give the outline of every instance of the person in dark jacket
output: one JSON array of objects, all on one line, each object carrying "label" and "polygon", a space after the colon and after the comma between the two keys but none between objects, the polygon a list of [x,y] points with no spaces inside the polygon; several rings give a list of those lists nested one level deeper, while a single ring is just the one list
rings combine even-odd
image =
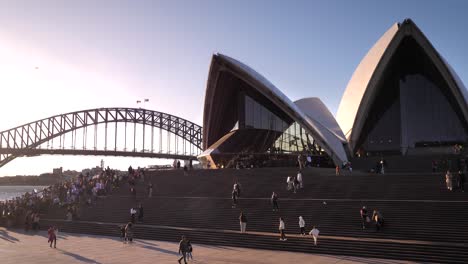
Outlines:
[{"label": "person in dark jacket", "polygon": [[459,173],[459,188],[460,188],[462,192],[464,192],[465,178],[465,174],[464,172],[460,170]]},{"label": "person in dark jacket", "polygon": [[237,193],[234,189],[232,192],[232,208],[236,208],[237,204]]},{"label": "person in dark jacket", "polygon": [[247,218],[243,212],[241,210],[241,213],[239,217],[240,225],[241,233],[245,233],[246,232]]},{"label": "person in dark jacket", "polygon": [[364,205],[360,211],[360,213],[362,224],[362,229],[365,229],[366,228],[366,224],[368,220],[367,217],[368,219],[368,214],[367,210],[365,206]]},{"label": "person in dark jacket", "polygon": [[276,193],[274,192],[273,191],[271,198],[271,202],[273,207],[273,211],[277,211],[279,210],[278,201],[278,197]]},{"label": "person in dark jacket", "polygon": [[182,236],[182,238],[180,242],[179,243],[179,248],[178,253],[183,255],[178,260],[178,261],[180,264],[182,259],[183,259],[185,264],[187,264],[186,257],[186,255],[188,251],[188,245],[187,240],[185,236]]},{"label": "person in dark jacket", "polygon": [[140,204],[138,208],[138,220],[139,222],[143,222],[144,212],[144,210],[142,204]]}]

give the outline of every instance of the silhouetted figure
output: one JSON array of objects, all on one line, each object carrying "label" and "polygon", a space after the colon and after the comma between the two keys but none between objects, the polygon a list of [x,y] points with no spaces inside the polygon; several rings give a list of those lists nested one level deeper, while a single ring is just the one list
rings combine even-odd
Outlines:
[{"label": "silhouetted figure", "polygon": [[185,264],[187,263],[186,259],[186,255],[188,251],[188,245],[187,240],[185,236],[182,236],[182,238],[180,242],[179,243],[179,248],[178,253],[183,255],[182,256],[182,257],[178,259],[178,261],[180,264],[182,259],[183,259]]},{"label": "silhouetted figure", "polygon": [[278,211],[279,209],[278,201],[278,197],[276,193],[274,192],[273,191],[271,198],[271,202],[273,207],[273,211]]},{"label": "silhouetted figure", "polygon": [[139,222],[143,222],[144,212],[144,210],[142,204],[140,204],[138,210],[138,220]]}]

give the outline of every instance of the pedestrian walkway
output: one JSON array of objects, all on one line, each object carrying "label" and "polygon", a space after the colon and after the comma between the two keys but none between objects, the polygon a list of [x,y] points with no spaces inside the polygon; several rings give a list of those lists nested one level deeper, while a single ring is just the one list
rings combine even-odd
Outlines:
[{"label": "pedestrian walkway", "polygon": [[[429,241],[401,239],[395,239],[353,237],[339,236],[321,235],[319,239],[326,239],[330,240],[372,242],[390,243],[411,244],[442,246],[464,247],[468,249],[468,243],[461,243],[441,242]],[[176,231],[200,231],[214,233],[238,234],[241,232],[239,231],[218,229],[202,228],[178,227],[174,226],[152,225],[142,224],[138,224],[139,227],[150,229],[168,229]],[[119,226],[119,223],[108,223],[93,221],[74,221],[74,223],[96,224],[103,226]],[[252,235],[267,236],[277,237],[278,233],[265,232],[251,231],[245,232]],[[43,219],[44,221],[67,222],[66,220],[47,219]],[[288,237],[303,238],[300,234],[288,234]]]},{"label": "pedestrian walkway", "polygon": [[[132,244],[124,244],[117,238],[102,236],[74,234],[59,232],[57,244],[57,249],[49,248],[47,243],[46,232],[42,231],[34,234],[16,230],[0,228],[0,263],[5,264],[35,263],[39,264],[60,263],[158,263],[177,263],[178,253],[178,243],[147,240],[137,240]],[[249,249],[232,247],[201,245],[194,243],[194,260],[188,263],[207,264],[237,263],[242,264],[291,263],[336,263],[343,264],[364,263],[387,264],[412,263],[407,261],[401,261],[340,256],[329,256],[299,253]]]}]

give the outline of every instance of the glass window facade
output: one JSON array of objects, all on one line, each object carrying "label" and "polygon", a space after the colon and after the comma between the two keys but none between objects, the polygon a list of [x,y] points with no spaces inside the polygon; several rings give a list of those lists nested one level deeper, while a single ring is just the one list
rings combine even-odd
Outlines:
[{"label": "glass window facade", "polygon": [[317,154],[321,154],[322,151],[320,147],[316,145],[313,139],[298,123],[294,122],[292,124],[285,121],[269,110],[264,106],[249,96],[245,95],[244,106],[245,112],[245,128],[261,129],[279,132],[277,137],[271,145],[270,152],[275,153],[284,153],[307,152]]},{"label": "glass window facade", "polygon": [[281,132],[285,131],[289,126],[289,124],[276,115],[270,111],[265,107],[253,99],[249,96],[245,96],[245,127],[248,128],[263,129]]}]

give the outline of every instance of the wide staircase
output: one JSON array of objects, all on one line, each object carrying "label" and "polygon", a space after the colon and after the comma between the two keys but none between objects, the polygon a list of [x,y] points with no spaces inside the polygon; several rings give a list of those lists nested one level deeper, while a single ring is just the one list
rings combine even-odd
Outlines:
[{"label": "wide staircase", "polygon": [[[334,170],[309,168],[303,171],[304,187],[295,194],[286,190],[286,177],[297,173],[294,168],[266,168],[247,170],[210,170],[190,171],[188,176],[178,170],[147,172],[144,182],[137,183],[137,199],[129,195],[128,185],[124,185],[110,196],[100,198],[96,204],[81,211],[80,220],[68,222],[63,220],[64,213],[53,209],[42,221],[42,226],[57,225],[62,231],[115,236],[119,235],[118,226],[127,223],[130,218],[130,208],[142,204],[144,208],[143,222],[135,224],[135,237],[139,238],[172,241],[178,241],[183,234],[189,237],[194,244],[209,244],[221,246],[234,246],[265,249],[404,260],[423,262],[454,263],[468,263],[468,194],[458,191],[450,192],[446,190],[443,176],[439,174],[424,173],[392,174],[379,175],[356,172],[339,176],[334,176]],[[373,209],[381,211],[385,218],[385,226],[379,233],[371,226],[363,230],[360,223],[359,210],[365,204],[371,214]],[[307,232],[315,225],[320,231],[319,246],[314,247],[311,238],[299,236],[298,216],[304,216]],[[233,183],[237,180],[243,186],[237,208],[232,208],[230,198]],[[277,231],[280,216],[285,219],[288,241],[279,241]],[[241,210],[246,214],[248,221],[246,234],[240,234],[238,218]],[[274,213],[269,200],[272,191],[278,192],[280,210]],[[146,186],[150,182],[154,184],[153,198],[146,198]]]}]

